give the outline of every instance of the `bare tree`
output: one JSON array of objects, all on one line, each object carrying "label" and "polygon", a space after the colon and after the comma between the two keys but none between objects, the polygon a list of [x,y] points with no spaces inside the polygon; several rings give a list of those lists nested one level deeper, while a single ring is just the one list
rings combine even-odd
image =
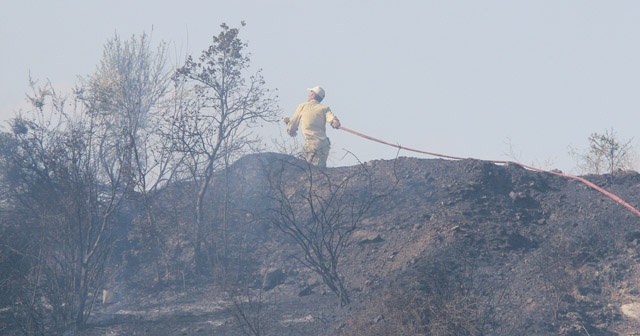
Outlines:
[{"label": "bare tree", "polygon": [[613,174],[619,170],[628,170],[631,166],[632,139],[626,140],[619,140],[616,135],[612,127],[610,130],[605,130],[604,134],[593,133],[588,137],[589,145],[588,152],[582,153],[574,149],[570,149],[570,154],[577,158],[579,166],[583,173],[590,173],[599,174],[608,173]]},{"label": "bare tree", "polygon": [[206,212],[206,197],[215,173],[232,162],[251,148],[256,139],[251,129],[262,121],[275,121],[278,110],[275,98],[265,86],[265,82],[260,71],[252,75],[246,75],[250,62],[249,56],[245,54],[246,43],[239,38],[239,29],[222,24],[219,35],[213,37],[213,43],[196,61],[189,55],[184,66],[179,69],[174,77],[178,88],[182,94],[178,110],[170,118],[171,129],[169,134],[173,143],[173,149],[183,162],[183,173],[194,185],[193,202],[193,229],[190,235],[194,253],[196,271],[201,273],[212,264],[215,257],[211,252],[224,255],[224,251],[217,250],[212,242],[215,234],[214,226]]},{"label": "bare tree", "polygon": [[[139,40],[135,38],[122,44],[117,37],[106,44],[102,62],[93,76],[81,80],[71,99],[56,92],[49,83],[38,87],[32,82],[33,92],[29,98],[33,106],[31,111],[14,119],[11,124],[13,149],[4,155],[3,173],[7,176],[9,195],[17,210],[13,222],[32,232],[28,245],[12,245],[13,251],[23,257],[29,270],[26,274],[22,293],[16,300],[16,316],[27,334],[52,333],[86,323],[106,279],[105,273],[116,241],[115,231],[118,226],[123,203],[127,198],[131,199],[135,190],[145,192],[166,181],[167,156],[151,150],[158,135],[146,131],[145,125],[167,92],[170,77],[164,69],[163,48],[155,59],[144,34]],[[148,184],[149,176],[153,176],[153,182]]]},{"label": "bare tree", "polygon": [[[75,325],[82,325],[87,321],[104,280],[104,271],[109,259],[114,241],[113,230],[116,224],[117,216],[126,188],[120,162],[104,154],[108,143],[105,130],[99,127],[94,117],[54,91],[50,84],[35,89],[31,100],[34,104],[33,118],[18,117],[12,121],[13,135],[17,142],[17,148],[8,159],[10,163],[11,196],[20,209],[22,220],[32,228],[31,242],[35,244],[20,251],[31,267],[25,278],[25,296],[19,299],[20,304],[16,312],[30,331],[37,333],[50,333],[49,327],[65,329]],[[31,326],[45,325],[34,331]]]},{"label": "bare tree", "polygon": [[[41,335],[45,333],[45,328],[43,316],[44,313],[34,301],[39,297],[39,291],[25,283],[32,278],[37,265],[36,254],[38,249],[36,237],[39,233],[39,226],[33,218],[32,211],[21,204],[20,199],[16,198],[13,190],[20,185],[21,168],[16,166],[14,161],[22,150],[21,141],[15,137],[14,133],[22,133],[26,131],[26,125],[20,123],[12,132],[2,133],[0,156],[0,179],[2,188],[0,206],[0,301],[3,306],[12,307],[11,312],[15,323],[25,335]],[[7,326],[3,326],[0,330],[1,334],[6,331]]]},{"label": "bare tree", "polygon": [[171,78],[171,74],[166,65],[167,60],[165,43],[160,43],[156,50],[152,50],[149,35],[143,34],[138,37],[134,35],[127,41],[122,41],[117,35],[106,43],[102,59],[95,73],[81,81],[81,86],[75,91],[86,106],[88,111],[97,115],[103,124],[109,131],[112,142],[110,156],[121,155],[123,164],[129,179],[130,188],[142,192],[157,188],[168,183],[170,169],[167,148],[161,144],[160,117],[173,107],[167,99]]},{"label": "bare tree", "polygon": [[347,174],[342,175],[317,168],[311,165],[292,162],[283,162],[280,167],[268,173],[273,204],[271,220],[275,227],[293,239],[301,250],[303,257],[296,257],[304,266],[321,276],[326,286],[339,297],[341,307],[349,304],[350,300],[342,277],[339,271],[340,256],[351,243],[351,237],[360,222],[377,198],[383,197],[374,193],[372,175],[363,165]]},{"label": "bare tree", "polygon": [[90,113],[95,114],[102,127],[108,130],[109,144],[106,156],[116,158],[121,162],[129,198],[142,209],[143,213],[137,218],[134,233],[143,237],[144,250],[152,252],[156,267],[156,282],[167,276],[168,265],[165,238],[162,231],[157,227],[155,218],[156,212],[151,209],[154,195],[169,183],[178,164],[174,160],[168,140],[164,135],[167,127],[163,124],[163,116],[173,109],[170,97],[171,72],[167,68],[166,43],[159,43],[158,48],[153,51],[149,35],[144,34],[122,41],[117,35],[106,43],[102,60],[95,73],[84,79],[76,92]]}]

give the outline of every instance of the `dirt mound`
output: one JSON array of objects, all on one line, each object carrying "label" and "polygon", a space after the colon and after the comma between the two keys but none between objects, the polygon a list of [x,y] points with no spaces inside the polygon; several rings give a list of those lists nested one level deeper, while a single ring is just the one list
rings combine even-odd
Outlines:
[{"label": "dirt mound", "polygon": [[[224,174],[232,197],[228,198],[229,208],[247,210],[229,212],[237,215],[228,235],[243,235],[253,254],[247,257],[255,262],[245,292],[234,295],[220,287],[219,282],[203,280],[158,289],[129,286],[124,278],[115,302],[99,306],[87,330],[82,331],[85,335],[148,334],[179,335],[204,334],[249,335],[634,335],[640,328],[636,304],[638,300],[640,218],[609,198],[577,181],[545,173],[532,172],[517,166],[502,166],[476,160],[456,161],[408,158],[367,162],[362,166],[330,168],[321,172],[333,182],[345,181],[357,170],[366,172],[366,179],[360,177],[348,188],[364,195],[365,183],[370,183],[375,197],[349,237],[350,243],[340,255],[338,270],[351,297],[350,305],[339,308],[339,300],[318,275],[299,263],[305,258],[298,244],[269,223],[266,216],[275,204],[266,192],[271,182],[266,172],[277,170],[300,187],[289,194],[304,197],[304,182],[309,177],[303,161],[279,153],[244,156]],[[584,176],[589,180],[621,197],[633,205],[639,205],[640,175],[635,172],[618,175]],[[225,191],[214,182],[217,196]]]}]

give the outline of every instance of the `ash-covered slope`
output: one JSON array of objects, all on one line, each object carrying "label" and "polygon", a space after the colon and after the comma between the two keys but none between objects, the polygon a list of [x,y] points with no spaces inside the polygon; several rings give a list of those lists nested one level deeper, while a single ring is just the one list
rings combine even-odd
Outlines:
[{"label": "ash-covered slope", "polygon": [[[336,183],[351,178],[352,194],[376,195],[350,238],[351,243],[340,256],[338,267],[352,302],[347,306],[339,309],[337,297],[322,283],[321,277],[305,268],[296,258],[303,258],[299,246],[275,227],[269,219],[276,204],[270,194],[274,181],[272,173],[277,171],[291,197],[304,197],[309,176],[303,161],[280,154],[248,155],[235,163],[223,177],[228,183],[214,182],[214,195],[232,195],[225,200],[231,216],[228,237],[243,237],[229,247],[244,248],[243,255],[254,263],[245,282],[257,284],[249,289],[254,305],[245,307],[248,313],[259,306],[259,313],[253,321],[260,321],[262,335],[637,335],[640,321],[634,318],[633,303],[640,300],[639,261],[640,218],[622,206],[580,182],[549,174],[528,171],[518,166],[502,166],[475,160],[456,161],[408,158],[367,162],[362,166],[330,168],[321,173]],[[179,318],[151,320],[145,330],[162,330],[166,335],[198,333],[233,335],[250,335],[233,316],[233,305],[215,282],[198,284],[195,290],[181,290],[194,302],[221,300],[214,313],[203,308],[183,321]],[[585,177],[634,205],[639,205],[640,174],[625,173],[615,176],[589,176]],[[149,297],[155,306],[174,306],[173,312],[181,316],[181,301]],[[105,317],[125,308],[114,305],[99,312]]]},{"label": "ash-covered slope", "polygon": [[[372,296],[375,302],[367,305],[382,307],[374,314],[400,316],[394,320],[388,319],[382,324],[355,324],[359,328],[387,328],[408,315],[420,317],[411,332],[442,335],[601,335],[628,334],[640,326],[632,317],[623,314],[623,310],[637,300],[638,258],[637,242],[640,218],[612,200],[579,182],[550,174],[527,171],[518,166],[505,167],[475,160],[449,161],[400,158],[394,161],[370,163],[371,171],[382,177],[395,169],[399,182],[394,194],[383,201],[363,229],[378,233],[384,241],[376,249],[381,252],[376,259],[363,264],[361,271],[385,285],[381,295]],[[617,176],[590,176],[586,177],[633,204],[640,186],[640,176],[634,172]],[[392,282],[388,275],[392,269],[397,270]],[[371,311],[367,318],[360,317],[360,321],[372,320]]]},{"label": "ash-covered slope", "polygon": [[[578,181],[550,174],[528,171],[518,166],[502,166],[475,160],[456,161],[400,158],[394,160],[369,162],[364,165],[373,182],[374,191],[381,196],[363,217],[352,237],[353,243],[340,260],[339,269],[353,298],[349,318],[344,321],[336,315],[338,329],[330,329],[329,334],[370,335],[378,334],[421,333],[436,335],[540,335],[623,334],[640,326],[624,309],[638,299],[638,239],[640,235],[640,218],[616,202]],[[635,205],[640,185],[640,174],[624,173],[617,176],[586,176],[590,180]],[[259,172],[247,174],[252,169],[283,158],[263,155],[244,158],[231,170],[239,176],[262,176]],[[336,182],[359,167],[329,168],[326,173]],[[286,256],[296,251],[296,245],[278,246],[275,255]],[[300,287],[310,279],[288,280]],[[297,268],[289,259],[283,269]],[[296,177],[301,185],[306,177],[302,174]],[[272,266],[280,261],[270,259]],[[313,301],[312,296],[300,299]]]}]

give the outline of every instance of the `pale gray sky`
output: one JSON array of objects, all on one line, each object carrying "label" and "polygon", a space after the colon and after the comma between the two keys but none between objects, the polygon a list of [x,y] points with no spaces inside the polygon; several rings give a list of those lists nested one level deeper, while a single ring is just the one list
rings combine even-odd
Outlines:
[{"label": "pale gray sky", "polygon": [[[222,21],[236,28],[243,19],[248,25],[241,30],[241,38],[248,42],[254,69],[262,68],[268,87],[277,89],[283,114],[292,114],[297,104],[306,100],[308,86],[322,85],[327,93],[326,101],[345,126],[392,143],[443,154],[481,159],[512,159],[505,154],[513,151],[522,163],[574,172],[575,160],[568,155],[568,147],[586,148],[589,134],[613,128],[621,139],[636,139],[640,122],[640,2],[633,0],[516,1],[346,0],[305,1],[289,0],[139,1],[5,0],[0,11],[0,120],[8,120],[20,107],[28,90],[28,76],[51,80],[59,89],[71,89],[79,76],[91,75],[99,62],[105,42],[116,34],[125,38],[145,32],[151,34],[154,42],[165,41],[172,45],[174,62],[180,62],[186,54],[199,55],[219,32]],[[332,129],[328,131],[333,144],[329,165],[350,165],[354,161],[342,159],[344,147],[363,161],[394,158],[397,150]],[[400,156],[426,156],[403,151]]]}]

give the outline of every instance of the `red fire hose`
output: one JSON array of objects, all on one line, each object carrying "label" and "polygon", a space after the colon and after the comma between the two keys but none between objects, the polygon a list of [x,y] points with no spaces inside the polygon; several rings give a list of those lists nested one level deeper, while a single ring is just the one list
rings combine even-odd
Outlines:
[{"label": "red fire hose", "polygon": [[[548,173],[577,180],[598,191],[622,205],[640,217],[640,212],[638,210],[618,196],[581,177],[563,173],[556,171],[549,171],[537,168],[516,162],[495,160],[482,160],[485,161],[500,164],[510,164],[517,165],[530,170],[540,172]],[[369,140],[397,148],[433,156],[450,159],[460,160],[465,158],[419,150],[387,142],[364,134],[340,125],[339,129]]]}]

